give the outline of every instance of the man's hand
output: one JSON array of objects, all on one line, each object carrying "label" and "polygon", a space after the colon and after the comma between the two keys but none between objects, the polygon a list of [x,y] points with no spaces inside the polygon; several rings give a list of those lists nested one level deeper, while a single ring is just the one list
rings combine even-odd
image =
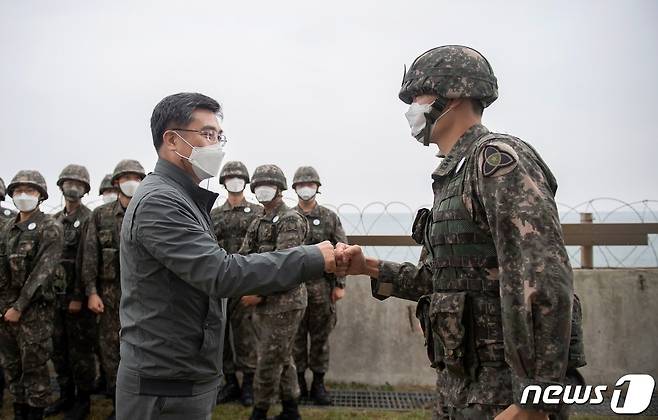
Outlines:
[{"label": "man's hand", "polygon": [[244,296],[240,299],[243,306],[248,307],[257,305],[263,301],[263,298],[259,296],[255,295],[247,295],[249,296]]},{"label": "man's hand", "polygon": [[324,258],[325,263],[325,267],[324,271],[328,273],[334,273],[336,270],[336,262],[334,252],[334,247],[330,241],[324,241],[316,245],[320,250]]},{"label": "man's hand", "polygon": [[549,418],[547,414],[543,412],[529,409],[524,409],[518,406],[519,405],[512,404],[497,416],[496,416],[494,420],[548,420]]},{"label": "man's hand", "polygon": [[338,287],[334,287],[331,294],[331,299],[332,303],[336,303],[336,302],[344,297],[345,293],[345,289],[343,288]]},{"label": "man's hand", "polygon": [[68,306],[68,312],[72,314],[76,314],[80,312],[82,307],[82,302],[78,300],[71,300]]},{"label": "man's hand", "polygon": [[16,323],[20,320],[21,315],[21,311],[19,311],[12,307],[10,307],[6,312],[4,315],[4,318],[7,322]]},{"label": "man's hand", "polygon": [[338,243],[335,250],[336,258],[336,276],[343,277],[347,275],[351,275],[368,274],[366,259],[361,247],[357,245],[352,245],[350,246],[343,243]]},{"label": "man's hand", "polygon": [[104,305],[102,300],[98,294],[93,294],[89,296],[88,301],[88,308],[95,313],[98,314],[102,313],[104,310]]}]

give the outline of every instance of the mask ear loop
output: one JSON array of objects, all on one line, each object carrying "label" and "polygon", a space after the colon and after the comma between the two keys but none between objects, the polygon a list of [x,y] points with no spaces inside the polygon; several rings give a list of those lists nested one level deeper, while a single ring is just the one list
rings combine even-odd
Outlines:
[{"label": "mask ear loop", "polygon": [[425,134],[423,140],[423,146],[429,146],[431,133],[433,131],[434,125],[440,118],[449,112],[453,108],[451,108],[446,111],[445,110],[448,101],[442,98],[438,98],[431,104],[431,108],[430,112],[424,114],[426,119],[426,123]]}]

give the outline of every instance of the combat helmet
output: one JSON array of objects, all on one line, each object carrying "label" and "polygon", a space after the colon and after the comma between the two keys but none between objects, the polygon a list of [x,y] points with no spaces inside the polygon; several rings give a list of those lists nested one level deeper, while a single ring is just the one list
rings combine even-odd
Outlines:
[{"label": "combat helmet", "polygon": [[57,181],[57,185],[61,188],[63,183],[68,180],[72,180],[82,182],[85,186],[85,194],[89,192],[90,188],[90,178],[88,170],[84,166],[75,164],[69,164],[62,170]]},{"label": "combat helmet", "polygon": [[7,187],[6,189],[7,195],[12,196],[15,189],[20,185],[28,185],[36,189],[40,193],[42,201],[48,199],[47,186],[46,182],[41,173],[35,170],[20,170],[14,177]]},{"label": "combat helmet", "polygon": [[130,174],[137,174],[143,179],[146,175],[145,171],[141,164],[138,161],[130,159],[124,159],[119,162],[116,166],[112,175],[111,182],[114,183],[117,179],[123,175]]},{"label": "combat helmet", "polygon": [[287,184],[285,176],[282,170],[277,165],[271,164],[259,166],[256,168],[251,179],[250,189],[253,193],[256,187],[262,184],[272,184],[277,186],[281,190],[287,190]]},{"label": "combat helmet", "polygon": [[477,51],[469,47],[457,45],[447,45],[434,48],[420,55],[412,64],[403,79],[399,97],[404,103],[411,104],[414,96],[425,94],[434,94],[442,98],[448,99],[465,98],[478,99],[485,108],[495,101],[498,96],[497,81],[491,66],[484,56]]},{"label": "combat helmet", "polygon": [[250,183],[250,179],[247,167],[242,162],[238,161],[230,161],[225,163],[220,173],[219,180],[219,184],[224,184],[225,178],[239,178],[243,179],[246,183]]},{"label": "combat helmet", "polygon": [[292,188],[295,189],[297,183],[315,183],[318,187],[322,185],[320,181],[319,175],[315,168],[311,166],[303,166],[298,168],[295,172],[293,180]]},{"label": "combat helmet", "polygon": [[99,195],[101,195],[107,190],[111,189],[115,189],[115,188],[112,184],[112,174],[109,174],[105,175],[101,182],[99,189]]},{"label": "combat helmet", "polygon": [[0,201],[4,201],[6,194],[6,188],[4,182],[2,178],[0,178]]}]

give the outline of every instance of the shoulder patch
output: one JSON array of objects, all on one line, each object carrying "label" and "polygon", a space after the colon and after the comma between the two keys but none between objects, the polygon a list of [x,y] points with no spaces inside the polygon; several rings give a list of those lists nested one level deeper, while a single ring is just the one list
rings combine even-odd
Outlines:
[{"label": "shoulder patch", "polygon": [[501,142],[495,142],[486,145],[482,150],[478,159],[479,166],[484,176],[489,177],[501,176],[510,173],[517,166],[519,158],[517,154],[511,146]]}]

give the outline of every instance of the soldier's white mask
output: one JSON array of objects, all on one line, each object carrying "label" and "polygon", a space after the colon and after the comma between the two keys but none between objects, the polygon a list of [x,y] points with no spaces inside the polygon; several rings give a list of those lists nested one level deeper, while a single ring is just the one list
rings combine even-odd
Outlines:
[{"label": "soldier's white mask", "polygon": [[317,193],[317,187],[315,186],[306,186],[302,187],[296,188],[296,192],[299,198],[300,198],[305,201],[307,201],[313,198]]},{"label": "soldier's white mask", "polygon": [[38,205],[39,201],[39,196],[32,195],[25,193],[21,193],[13,196],[12,199],[14,204],[17,209],[22,212],[30,212],[36,209]]},{"label": "soldier's white mask", "polygon": [[131,180],[130,180],[119,183],[119,187],[121,191],[125,196],[130,198],[133,197],[133,196],[137,189],[140,183],[139,181]]},{"label": "soldier's white mask", "polygon": [[202,180],[216,177],[220,170],[222,161],[225,155],[222,147],[219,142],[208,146],[199,147],[193,146],[188,142],[179,134],[175,131],[173,131],[177,136],[192,148],[190,156],[186,157],[180,154],[176,151],[175,153],[182,158],[187,160],[191,163],[193,171],[198,178]]},{"label": "soldier's white mask", "polygon": [[102,199],[104,204],[110,203],[116,201],[118,197],[118,194],[114,192],[103,193]]},{"label": "soldier's white mask", "polygon": [[[427,146],[428,144],[429,136],[434,125],[449,112],[454,108],[451,107],[440,114],[431,126],[427,127],[427,115],[432,111],[432,104],[420,104],[413,102],[409,107],[408,111],[405,114],[411,129],[411,135],[419,142]],[[430,129],[430,133],[425,132]]]},{"label": "soldier's white mask", "polygon": [[238,193],[243,191],[245,187],[245,180],[241,178],[228,178],[224,180],[224,185],[227,191],[231,192],[232,193]]},{"label": "soldier's white mask", "polygon": [[258,201],[261,203],[266,203],[272,201],[276,195],[277,191],[276,187],[265,185],[259,186],[254,189],[254,192]]}]

